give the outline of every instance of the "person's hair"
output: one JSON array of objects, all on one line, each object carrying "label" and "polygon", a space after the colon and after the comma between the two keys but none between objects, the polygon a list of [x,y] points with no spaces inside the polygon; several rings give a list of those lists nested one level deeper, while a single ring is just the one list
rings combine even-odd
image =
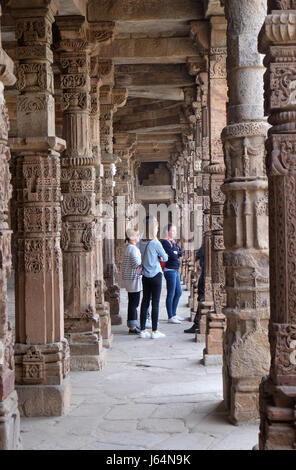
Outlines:
[{"label": "person's hair", "polygon": [[126,242],[127,242],[137,239],[139,236],[139,231],[131,229],[127,229],[126,232]]},{"label": "person's hair", "polygon": [[174,227],[176,226],[172,223],[168,223],[170,224],[166,225],[163,231],[163,234],[165,237],[172,228],[173,227]]},{"label": "person's hair", "polygon": [[155,237],[154,232],[155,234],[155,229],[158,225],[158,223],[157,219],[153,216],[146,216],[144,220],[145,232],[145,239],[148,240],[152,239]]}]

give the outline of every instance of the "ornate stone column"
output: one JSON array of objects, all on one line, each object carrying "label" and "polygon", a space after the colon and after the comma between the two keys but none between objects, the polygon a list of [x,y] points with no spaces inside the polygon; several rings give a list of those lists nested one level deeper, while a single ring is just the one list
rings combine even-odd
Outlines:
[{"label": "ornate stone column", "polygon": [[100,319],[100,328],[104,347],[109,348],[113,340],[113,335],[111,331],[111,325],[110,308],[109,303],[105,301],[105,288],[103,264],[103,249],[102,226],[102,186],[103,166],[101,162],[100,127],[100,88],[102,85],[102,79],[107,76],[112,72],[113,66],[111,61],[101,61],[99,56],[93,56],[91,62],[91,109],[90,120],[91,128],[92,150],[95,157],[95,161],[96,177],[95,181],[96,204],[96,260],[95,289],[96,311]]},{"label": "ornate stone column", "polygon": [[127,89],[117,89],[110,85],[104,85],[101,89],[101,118],[100,122],[101,128],[101,142],[102,162],[104,166],[104,174],[102,194],[103,200],[106,207],[104,218],[106,231],[103,242],[104,272],[104,276],[107,288],[106,293],[106,300],[110,303],[111,325],[121,324],[122,320],[119,314],[120,289],[116,281],[117,269],[115,262],[114,227],[115,220],[114,201],[114,190],[115,182],[114,178],[116,170],[117,157],[113,153],[113,115],[117,108],[122,106],[126,103],[127,97]]},{"label": "ornate stone column", "polygon": [[71,370],[100,370],[104,364],[105,359],[100,328],[100,318],[96,309],[96,297],[95,284],[97,271],[96,260],[96,198],[95,189],[97,156],[93,151],[93,143],[90,124],[91,100],[90,93],[91,89],[90,74],[90,54],[96,41],[96,34],[88,29],[83,16],[68,17],[64,16],[56,19],[60,34],[60,41],[58,45],[59,57],[59,64],[62,72],[60,81],[63,94],[62,100],[63,112],[63,135],[67,143],[67,148],[62,157],[62,190],[63,194],[62,211],[63,224],[62,229],[62,241],[64,272],[65,331],[70,344],[71,354]]},{"label": "ornate stone column", "polygon": [[11,196],[10,173],[9,169],[10,151],[7,145],[9,125],[8,115],[4,97],[4,85],[10,86],[14,84],[16,79],[13,73],[13,62],[2,48],[1,33],[0,34],[0,62],[1,66],[0,85],[0,182],[1,189],[0,204],[0,254],[1,258],[0,269],[1,296],[0,317],[0,450],[11,450],[21,448],[20,437],[20,421],[18,407],[18,400],[15,388],[15,373],[12,330],[8,320],[7,280],[10,275],[11,269],[11,231],[8,224],[8,207]]},{"label": "ornate stone column", "polygon": [[296,261],[295,240],[296,214],[296,103],[295,99],[296,35],[296,2],[288,1],[268,1],[268,15],[259,36],[259,52],[266,54],[265,63],[267,69],[265,76],[265,114],[269,116],[268,121],[272,126],[269,130],[266,146],[267,150],[266,164],[268,173],[269,191],[270,285],[270,305],[271,315],[269,327],[269,336],[271,355],[271,366],[269,375],[263,378],[260,388],[260,418],[261,416],[259,443],[260,450],[296,450],[296,321],[295,304]]},{"label": "ornate stone column", "polygon": [[259,395],[258,391],[261,378],[269,371],[269,351],[267,333],[269,313],[268,244],[267,183],[264,160],[264,143],[267,130],[267,125],[263,117],[263,88],[262,84],[264,69],[261,56],[257,52],[256,38],[266,15],[266,0],[241,0],[238,5],[237,0],[225,0],[225,14],[228,22],[227,35],[227,76],[229,92],[229,101],[226,126],[222,133],[226,171],[226,179],[222,188],[226,198],[224,209],[224,231],[227,304],[223,311],[227,318],[227,329],[224,338],[223,374],[224,386],[224,400],[229,413],[230,420],[235,423],[257,419],[259,415],[258,402]]},{"label": "ornate stone column", "polygon": [[223,235],[223,214],[224,196],[221,189],[224,179],[225,170],[221,137],[221,132],[226,123],[227,84],[226,79],[226,20],[222,17],[210,17],[211,31],[209,62],[209,129],[210,163],[203,170],[210,175],[210,222],[211,252],[211,276],[213,299],[213,309],[208,312],[207,317],[206,340],[206,347],[204,351],[204,365],[222,363],[223,345],[223,337],[225,326],[225,317],[221,309],[226,304],[225,281],[225,272],[223,264],[223,252],[224,248]]},{"label": "ornate stone column", "polygon": [[55,111],[53,93],[52,50],[52,25],[57,9],[56,1],[40,0],[32,6],[32,2],[11,0],[9,4],[11,13],[16,21],[17,54],[19,61],[17,68],[17,88],[19,92],[17,99],[17,129],[18,137],[10,140],[14,153],[14,197],[16,202],[17,218],[15,225],[16,264],[15,268],[16,318],[16,343],[15,348],[16,382],[21,413],[27,416],[56,416],[64,414],[70,405],[71,385],[68,377],[69,367],[69,346],[64,337],[62,255],[60,245],[61,215],[60,153],[65,147],[65,142],[55,136]]},{"label": "ornate stone column", "polygon": [[125,237],[126,230],[129,219],[126,215],[126,211],[130,206],[134,202],[132,198],[134,191],[133,185],[134,181],[132,175],[131,158],[135,150],[136,142],[136,137],[127,133],[116,133],[114,139],[114,151],[121,161],[116,165],[115,184],[114,192],[115,200],[115,231],[116,235],[115,244],[115,260],[118,271],[118,282],[120,285],[120,278],[121,270],[125,247],[126,246]]}]

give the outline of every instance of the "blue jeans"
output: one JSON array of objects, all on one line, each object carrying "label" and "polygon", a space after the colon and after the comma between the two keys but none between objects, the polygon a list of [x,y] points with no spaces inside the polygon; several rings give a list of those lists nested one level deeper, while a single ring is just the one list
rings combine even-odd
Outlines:
[{"label": "blue jeans", "polygon": [[178,270],[172,270],[170,271],[164,271],[164,276],[166,280],[167,286],[166,309],[167,307],[168,318],[173,318],[171,317],[176,316],[176,312],[180,297],[181,297],[182,293],[180,278]]}]

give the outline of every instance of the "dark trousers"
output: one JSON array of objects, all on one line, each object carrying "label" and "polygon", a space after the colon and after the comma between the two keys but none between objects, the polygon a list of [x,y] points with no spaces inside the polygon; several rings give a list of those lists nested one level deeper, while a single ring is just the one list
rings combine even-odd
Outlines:
[{"label": "dark trousers", "polygon": [[128,314],[127,323],[128,327],[137,326],[138,326],[138,318],[137,309],[139,305],[140,301],[140,293],[142,292],[138,291],[140,292],[128,292]]},{"label": "dark trousers", "polygon": [[157,331],[159,311],[159,304],[162,285],[162,273],[158,273],[157,275],[152,278],[148,278],[142,275],[143,292],[143,296],[141,306],[140,322],[141,330],[145,330],[147,314],[149,308],[151,297],[152,299],[152,310],[151,314],[152,320],[152,331]]}]

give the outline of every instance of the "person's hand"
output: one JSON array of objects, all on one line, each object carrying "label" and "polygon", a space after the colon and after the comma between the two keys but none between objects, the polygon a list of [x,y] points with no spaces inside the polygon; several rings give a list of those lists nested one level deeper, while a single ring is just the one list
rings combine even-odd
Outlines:
[{"label": "person's hand", "polygon": [[159,260],[163,262],[164,260],[162,256],[158,259],[161,259]]}]

